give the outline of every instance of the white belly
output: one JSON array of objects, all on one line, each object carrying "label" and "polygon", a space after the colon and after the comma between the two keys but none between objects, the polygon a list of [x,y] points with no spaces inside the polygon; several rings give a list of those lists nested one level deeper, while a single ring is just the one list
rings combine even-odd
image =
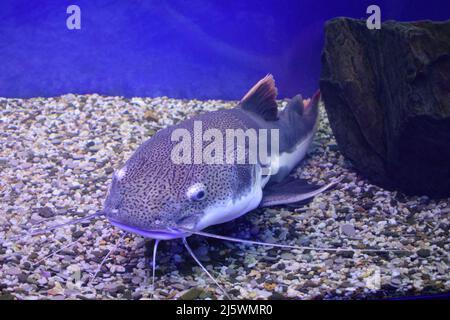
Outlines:
[{"label": "white belly", "polygon": [[[277,157],[271,158],[270,176],[265,179],[263,186],[272,178],[278,181],[284,179],[283,175],[280,180],[276,178],[278,178],[277,174],[281,174],[284,175],[289,172],[293,170],[300,162],[305,156],[310,146],[314,136],[314,131],[302,141],[295,146],[293,151],[289,153],[287,152],[282,153]],[[283,169],[282,173],[279,169]]]},{"label": "white belly", "polygon": [[207,208],[204,212],[204,214],[195,227],[198,230],[202,230],[209,226],[224,223],[233,220],[241,216],[258,207],[262,199],[263,195],[261,181],[261,176],[258,171],[254,185],[248,193],[233,201],[231,199],[224,203],[216,205],[217,206]]}]

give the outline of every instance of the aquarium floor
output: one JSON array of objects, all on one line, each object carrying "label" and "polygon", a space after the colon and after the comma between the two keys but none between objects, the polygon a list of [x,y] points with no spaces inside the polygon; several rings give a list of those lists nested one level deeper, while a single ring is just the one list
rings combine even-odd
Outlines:
[{"label": "aquarium floor", "polygon": [[[161,128],[200,112],[233,106],[235,102],[219,101],[174,100],[163,97],[153,99],[106,97],[95,95],[68,95],[54,98],[0,99],[0,239],[0,299],[94,299],[193,299],[222,299],[225,295],[202,273],[178,240],[162,242],[159,248],[155,287],[152,291],[150,262],[152,242],[133,235],[127,235],[91,283],[90,274],[96,271],[100,262],[123,234],[103,219],[55,230],[45,235],[31,237],[22,235],[44,219],[41,228],[94,212],[101,208],[113,170],[126,160],[137,146]],[[284,298],[307,299],[343,299],[391,297],[448,292],[450,288],[449,267],[449,242],[450,208],[449,199],[431,200],[426,197],[409,197],[374,186],[357,174],[339,152],[323,109],[321,120],[312,151],[296,172],[302,177],[320,183],[330,181],[331,177],[344,176],[343,180],[335,189],[318,196],[309,206],[295,210],[285,207],[257,210],[233,222],[210,228],[215,233],[263,241],[312,246],[398,248],[413,251],[387,254],[370,254],[346,252],[334,253],[315,251],[283,250],[243,245],[193,236],[189,240],[200,259],[234,299],[279,299]],[[76,239],[75,245],[66,246]]]}]

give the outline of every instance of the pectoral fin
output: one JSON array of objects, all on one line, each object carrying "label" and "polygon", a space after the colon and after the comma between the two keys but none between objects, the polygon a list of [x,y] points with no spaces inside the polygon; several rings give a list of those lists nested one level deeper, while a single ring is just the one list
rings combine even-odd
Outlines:
[{"label": "pectoral fin", "polygon": [[263,190],[263,198],[259,206],[262,207],[266,207],[280,205],[298,206],[308,200],[329,189],[338,183],[340,179],[333,181],[327,185],[321,186],[310,184],[305,179],[300,179],[288,178],[288,180],[268,187]]}]

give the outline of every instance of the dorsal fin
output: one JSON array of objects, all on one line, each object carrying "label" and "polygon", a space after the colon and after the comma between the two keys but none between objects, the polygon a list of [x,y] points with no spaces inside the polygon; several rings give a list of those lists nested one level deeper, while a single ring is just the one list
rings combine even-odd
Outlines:
[{"label": "dorsal fin", "polygon": [[267,121],[273,121],[277,120],[278,109],[276,101],[277,93],[277,89],[272,75],[268,74],[249,90],[247,94],[244,96],[240,102],[240,106],[245,110],[252,112],[258,115]]}]

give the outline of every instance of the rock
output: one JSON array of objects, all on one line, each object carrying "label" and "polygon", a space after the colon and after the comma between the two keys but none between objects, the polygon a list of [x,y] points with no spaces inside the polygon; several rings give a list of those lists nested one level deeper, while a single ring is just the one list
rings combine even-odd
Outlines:
[{"label": "rock", "polygon": [[54,145],[59,145],[63,142],[59,139],[54,139],[50,142]]},{"label": "rock", "polygon": [[426,249],[421,249],[417,251],[417,255],[422,258],[426,258],[430,256],[431,253],[430,250]]},{"label": "rock", "polygon": [[199,295],[204,291],[201,289],[197,288],[193,288],[189,290],[182,295],[181,295],[179,299],[182,300],[193,300],[199,297]]},{"label": "rock", "polygon": [[286,266],[284,263],[280,263],[275,267],[279,270],[284,270]]},{"label": "rock", "polygon": [[9,161],[8,162],[8,158],[2,157],[0,157],[0,169],[1,167],[5,167],[7,166]]},{"label": "rock", "polygon": [[264,283],[263,286],[266,290],[271,291],[272,291],[276,288],[276,284],[274,283]]},{"label": "rock", "polygon": [[27,257],[31,260],[35,260],[34,259],[38,258],[38,256],[39,256],[37,252],[33,252]]},{"label": "rock", "polygon": [[232,277],[236,276],[238,272],[234,269],[230,267],[228,267],[225,272],[226,272],[227,275],[231,277]]},{"label": "rock", "polygon": [[125,286],[119,284],[113,283],[106,283],[104,286],[104,290],[109,293],[112,294],[123,293],[125,290]]},{"label": "rock", "polygon": [[327,22],[325,29],[325,45],[322,56],[322,69],[320,87],[331,127],[334,133],[340,150],[344,156],[351,160],[356,169],[374,183],[386,188],[397,189],[409,194],[424,194],[435,197],[450,197],[450,149],[447,144],[450,133],[450,52],[450,22],[438,22],[424,21],[407,23],[391,21],[383,23],[381,30],[369,30],[366,26],[366,21],[343,18],[337,18]]},{"label": "rock", "polygon": [[280,255],[281,259],[288,260],[293,260],[295,259],[295,255],[289,252],[284,252]]},{"label": "rock", "polygon": [[345,224],[341,226],[341,232],[345,235],[349,237],[354,237],[356,235],[356,231],[353,225],[351,224]]},{"label": "rock", "polygon": [[22,273],[18,275],[17,278],[19,282],[24,283],[28,281],[28,275],[24,273]]},{"label": "rock", "polygon": [[339,254],[341,257],[346,258],[352,258],[354,255],[354,251],[351,251],[348,250],[344,251],[338,251],[337,254]]},{"label": "rock", "polygon": [[59,282],[56,282],[54,287],[46,292],[52,296],[56,296],[60,295],[64,293],[64,289],[61,286]]},{"label": "rock", "polygon": [[401,283],[401,279],[397,278],[395,278],[391,280],[390,284],[396,288],[401,286],[402,282]]},{"label": "rock", "polygon": [[114,172],[114,168],[110,167],[109,167],[105,169],[105,173],[108,174],[110,174]]},{"label": "rock", "polygon": [[147,110],[144,114],[144,119],[148,121],[150,121],[157,122],[159,119],[159,117],[155,114],[156,113],[150,110]]},{"label": "rock", "polygon": [[22,272],[20,268],[15,267],[11,267],[11,268],[6,269],[6,274],[15,276],[19,276]]},{"label": "rock", "polygon": [[78,230],[76,232],[75,230],[72,234],[72,237],[76,239],[80,238],[82,235],[83,237],[84,231]]},{"label": "rock", "polygon": [[142,298],[142,294],[138,292],[133,292],[132,295],[132,299],[137,300],[141,299]]},{"label": "rock", "polygon": [[54,217],[56,213],[50,208],[46,207],[42,207],[44,208],[38,208],[37,211],[38,215],[44,218],[49,218]]},{"label": "rock", "polygon": [[283,295],[282,294],[277,292],[273,292],[271,296],[269,296],[268,300],[286,300],[287,298]]}]

